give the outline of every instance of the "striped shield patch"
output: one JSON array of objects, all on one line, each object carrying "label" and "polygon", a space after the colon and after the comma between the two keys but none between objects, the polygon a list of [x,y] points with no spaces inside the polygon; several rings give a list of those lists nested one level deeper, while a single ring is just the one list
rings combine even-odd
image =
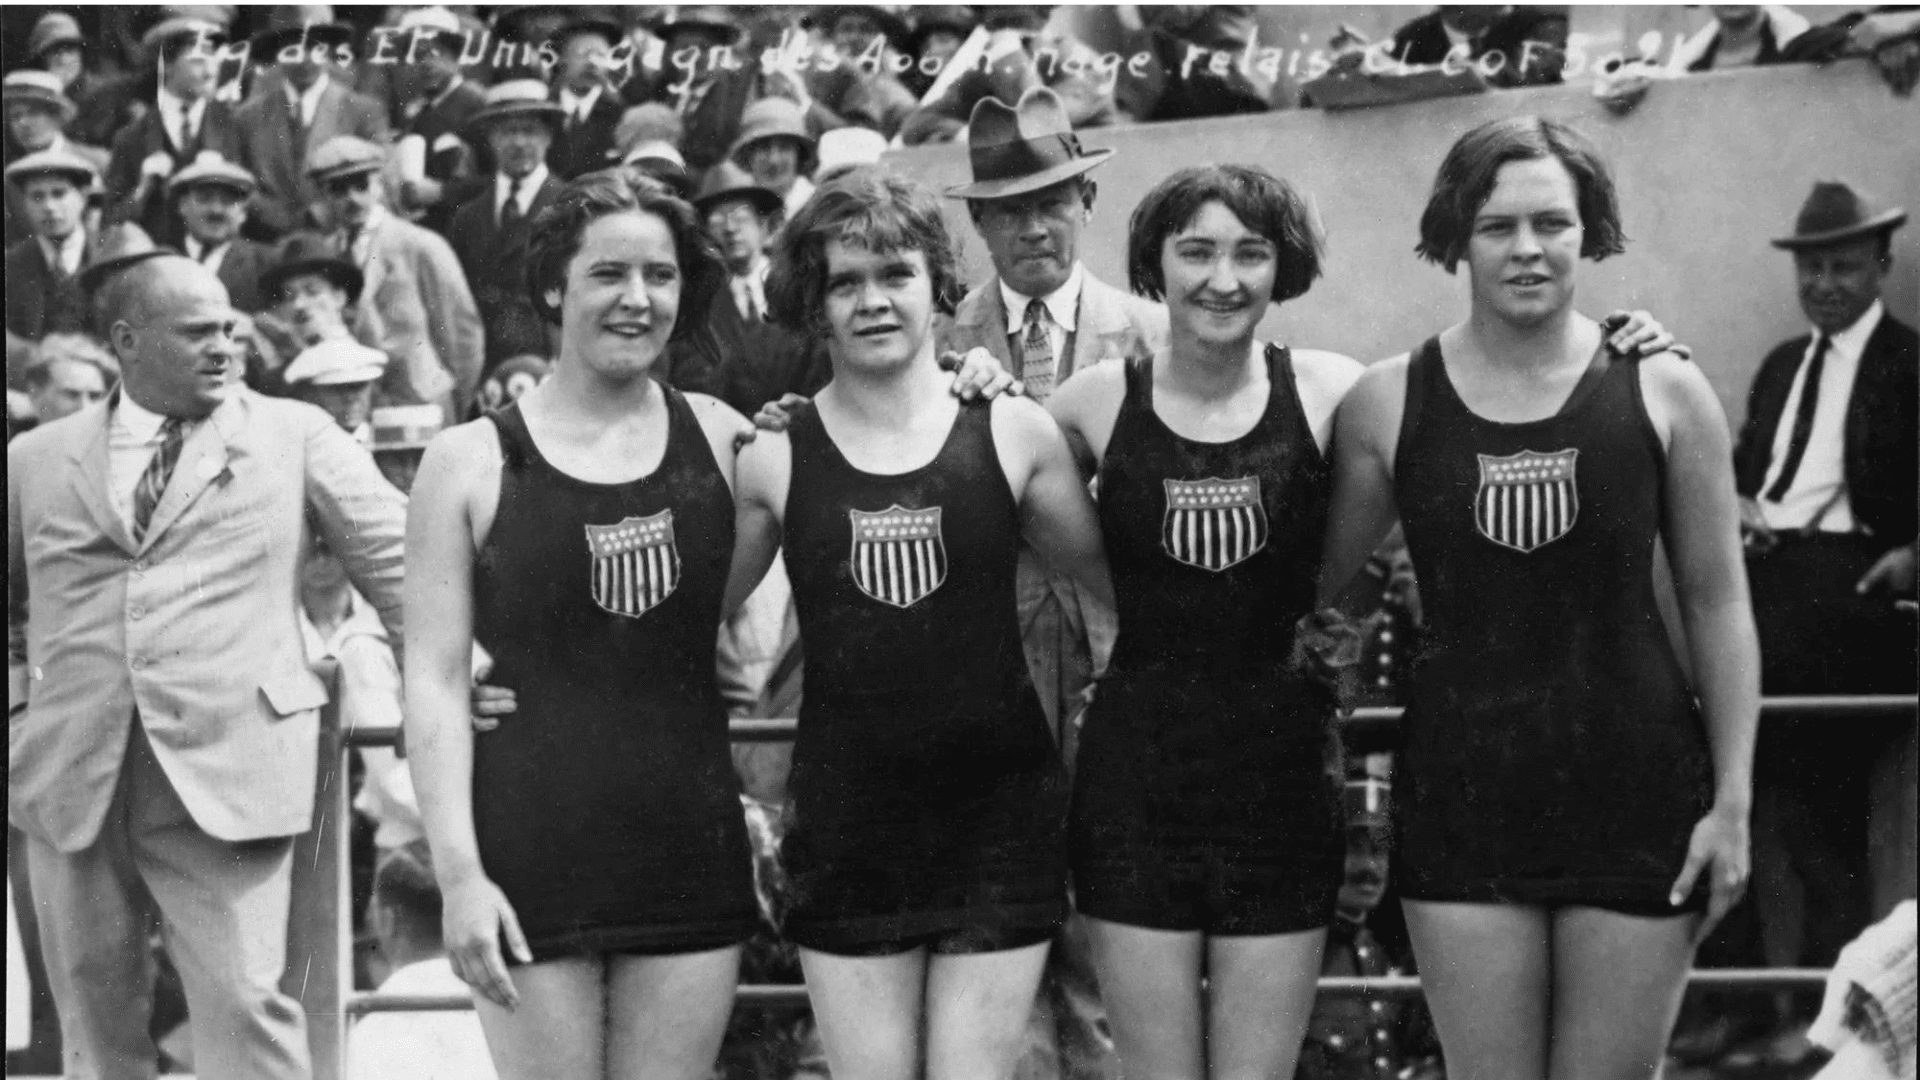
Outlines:
[{"label": "striped shield patch", "polygon": [[1568,534],[1577,519],[1579,505],[1576,472],[1577,448],[1547,454],[1525,451],[1506,457],[1478,455],[1480,483],[1474,504],[1478,531],[1490,541],[1527,554]]},{"label": "striped shield patch", "polygon": [[852,578],[861,591],[870,598],[900,608],[908,608],[936,590],[946,579],[947,563],[941,528],[941,507],[914,510],[895,505],[880,513],[849,510],[852,538],[850,563]]},{"label": "striped shield patch", "polygon": [[586,532],[591,561],[591,589],[597,605],[612,613],[636,618],[665,600],[677,587],[682,567],[675,542],[671,509],[645,517],[630,517],[610,526],[586,525]]},{"label": "striped shield patch", "polygon": [[1269,525],[1261,498],[1260,480],[1257,476],[1228,480],[1213,478],[1197,481],[1164,480],[1166,505],[1163,517],[1162,540],[1164,551],[1178,562],[1209,571],[1220,572],[1250,558],[1267,544]]}]

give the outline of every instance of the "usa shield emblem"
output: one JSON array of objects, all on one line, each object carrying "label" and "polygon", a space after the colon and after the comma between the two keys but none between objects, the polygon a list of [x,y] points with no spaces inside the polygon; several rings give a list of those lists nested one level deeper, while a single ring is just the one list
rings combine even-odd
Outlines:
[{"label": "usa shield emblem", "polygon": [[1258,476],[1227,480],[1213,478],[1197,481],[1164,480],[1166,502],[1162,533],[1163,548],[1170,557],[1184,564],[1211,571],[1223,571],[1251,557],[1266,545],[1269,530]]},{"label": "usa shield emblem", "polygon": [[629,517],[612,526],[589,525],[585,526],[591,561],[591,589],[597,605],[614,614],[636,618],[661,603],[675,591],[680,578],[681,564],[675,543],[672,510],[664,510],[648,517]]},{"label": "usa shield emblem", "polygon": [[870,598],[903,609],[911,606],[935,591],[946,578],[947,563],[941,528],[941,507],[914,510],[895,505],[880,513],[849,510],[852,538],[850,561],[852,577],[859,589]]},{"label": "usa shield emblem", "polygon": [[1495,543],[1527,554],[1568,534],[1577,519],[1579,504],[1576,477],[1577,448],[1547,454],[1525,451],[1506,457],[1478,455],[1480,483],[1475,502],[1476,527],[1482,535]]}]

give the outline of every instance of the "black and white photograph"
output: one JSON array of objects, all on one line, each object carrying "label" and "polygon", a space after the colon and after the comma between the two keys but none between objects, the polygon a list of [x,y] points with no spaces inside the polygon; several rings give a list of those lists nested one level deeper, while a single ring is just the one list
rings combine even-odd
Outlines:
[{"label": "black and white photograph", "polygon": [[645,5],[44,5],[0,4],[4,136],[9,706],[5,1077],[47,1080],[1914,1080],[1920,1067],[1920,602],[1920,57],[1920,7],[1901,5]]}]

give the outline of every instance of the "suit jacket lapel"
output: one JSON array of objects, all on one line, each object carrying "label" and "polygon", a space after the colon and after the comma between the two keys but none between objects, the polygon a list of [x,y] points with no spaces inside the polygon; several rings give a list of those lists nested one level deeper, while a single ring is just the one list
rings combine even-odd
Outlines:
[{"label": "suit jacket lapel", "polygon": [[237,403],[231,399],[222,405],[187,438],[180,457],[149,523],[137,553],[144,553],[175,522],[214,479],[226,471],[228,458],[228,428],[237,421]]},{"label": "suit jacket lapel", "polygon": [[1084,276],[1076,327],[1072,371],[1077,372],[1106,358],[1110,351],[1109,346],[1112,338],[1125,335],[1131,327],[1125,312],[1111,288],[1087,272]]},{"label": "suit jacket lapel", "polygon": [[978,344],[984,347],[1011,372],[1018,374],[1017,360],[1012,355],[1007,329],[1007,316],[1000,289],[1000,283],[997,276],[988,281],[978,292],[976,301],[969,311],[963,307],[962,317],[955,322],[963,333],[975,340],[969,344]]},{"label": "suit jacket lapel", "polygon": [[108,492],[109,476],[109,450],[112,410],[110,397],[107,402],[94,407],[100,415],[93,418],[93,430],[84,442],[76,444],[70,456],[76,466],[72,471],[73,484],[77,495],[104,535],[128,553],[136,552],[137,546],[132,539],[126,522],[114,508]]}]

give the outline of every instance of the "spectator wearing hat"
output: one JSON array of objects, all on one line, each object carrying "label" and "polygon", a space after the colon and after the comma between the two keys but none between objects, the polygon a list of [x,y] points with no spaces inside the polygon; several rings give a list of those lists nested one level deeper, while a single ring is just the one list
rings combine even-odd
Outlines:
[{"label": "spectator wearing hat", "polygon": [[831,378],[830,362],[823,343],[811,336],[769,322],[765,286],[770,263],[765,250],[785,217],[780,198],[730,161],[711,169],[694,204],[719,247],[729,276],[729,288],[716,294],[708,318],[719,353],[718,370],[709,377],[693,374],[693,366],[677,357],[670,377],[675,387],[713,393],[747,416],[764,405],[792,392],[811,397]]},{"label": "spectator wearing hat", "polygon": [[891,55],[906,55],[913,32],[899,13],[881,5],[830,5],[817,8],[808,23],[826,38],[841,62],[828,72],[819,65],[810,66],[806,74],[807,88],[815,101],[841,124],[867,127],[892,139],[919,101],[900,81],[888,61]]},{"label": "spectator wearing hat", "polygon": [[805,133],[811,136],[840,125],[840,120],[813,100],[801,76],[762,67],[764,52],[745,43],[733,9],[717,5],[684,5],[654,30],[663,40],[667,66],[654,92],[655,99],[671,106],[683,119],[685,135],[680,146],[691,172],[699,174],[731,155],[747,123],[745,112],[753,104],[769,98],[784,98],[799,106]]},{"label": "spectator wearing hat", "polygon": [[275,260],[273,249],[241,235],[257,185],[252,173],[212,151],[203,151],[202,155],[167,181],[167,196],[184,225],[183,253],[212,269],[227,288],[234,308],[250,314],[261,310],[267,305],[261,286],[262,277]]},{"label": "spectator wearing hat", "polygon": [[341,135],[318,147],[309,161],[309,173],[325,195],[331,245],[364,276],[365,300],[356,306],[352,326],[357,339],[386,351],[393,363],[382,385],[391,400],[400,403],[441,405],[453,417],[465,410],[482,372],[485,350],[482,319],[458,257],[444,238],[391,212],[385,204],[385,148],[354,136]]},{"label": "spectator wearing hat", "polygon": [[273,264],[262,274],[259,288],[278,321],[292,333],[296,352],[328,340],[353,339],[353,313],[364,288],[364,276],[358,267],[344,257],[328,239],[316,233],[294,233],[283,241]]},{"label": "spectator wearing hat", "polygon": [[1151,61],[1138,69],[1128,66],[1117,75],[1115,94],[1117,108],[1138,123],[1268,111],[1292,107],[1300,97],[1299,83],[1283,76],[1271,77],[1256,68],[1234,63],[1223,74],[1204,61],[1195,64],[1191,58],[1223,53],[1240,58],[1256,43],[1259,30],[1252,5],[1120,5],[1115,10],[1131,31],[1118,50],[1126,57],[1145,56]]},{"label": "spectator wearing hat", "polygon": [[680,117],[663,103],[647,102],[627,109],[615,131],[616,152],[622,164],[635,166],[664,183],[681,199],[691,199],[694,191],[679,145],[684,132]]},{"label": "spectator wearing hat", "polygon": [[[6,74],[0,85],[6,117],[5,162],[9,164],[28,154],[64,149],[90,161],[98,172],[104,171],[108,162],[107,150],[73,141],[65,133],[75,115],[75,105],[58,85],[57,77],[43,71],[21,70]],[[5,205],[5,245],[10,247],[30,235],[24,206],[19,204],[17,192],[8,186]]]},{"label": "spectator wearing hat", "polygon": [[284,370],[281,377],[292,396],[319,407],[328,413],[340,427],[365,445],[372,445],[371,413],[375,388],[389,363],[386,354],[346,337],[334,337],[319,341],[303,350]]},{"label": "spectator wearing hat", "polygon": [[353,41],[352,28],[337,22],[281,24],[253,37],[250,54],[261,63],[273,65],[280,78],[266,81],[234,114],[241,141],[241,160],[257,176],[260,188],[254,202],[253,217],[265,237],[273,238],[314,224],[312,210],[323,197],[306,169],[313,150],[339,135],[351,135],[379,144],[390,139],[386,114],[378,102],[349,88],[334,72],[334,50]]},{"label": "spectator wearing hat", "polygon": [[85,76],[84,58],[85,39],[76,20],[67,12],[53,11],[42,15],[35,23],[28,39],[28,53],[36,66],[56,77],[63,92],[73,89]]},{"label": "spectator wearing hat", "polygon": [[371,414],[372,448],[377,466],[388,482],[403,493],[409,493],[426,447],[446,425],[442,413],[429,405],[389,405],[374,408]]},{"label": "spectator wearing hat", "polygon": [[[1891,236],[1906,220],[1906,210],[1882,206],[1842,180],[1816,182],[1790,234],[1771,241],[1791,255],[1809,332],[1780,344],[1761,361],[1734,453],[1748,552],[1747,567],[1761,646],[1763,694],[1914,693],[1916,659],[1913,619],[1894,610],[1894,599],[1914,596],[1916,501],[1920,496],[1914,449],[1920,437],[1920,338],[1889,312],[1880,292],[1892,261]],[[1754,894],[1770,964],[1828,966],[1867,921],[1866,790],[1876,748],[1871,739],[1836,740],[1818,728],[1766,722],[1760,729],[1755,765]],[[1784,902],[1796,881],[1804,892],[1804,919]]]},{"label": "spectator wearing hat", "polygon": [[88,45],[79,25],[72,15],[62,11],[44,13],[36,22],[28,38],[28,52],[34,66],[54,77],[62,93],[76,108],[76,115],[65,124],[67,132],[77,141],[102,148],[101,169],[105,168],[104,149],[126,117],[120,112],[126,96],[117,92],[112,82],[89,70],[86,61]]},{"label": "spectator wearing hat", "polygon": [[583,17],[564,26],[550,42],[557,57],[552,98],[562,114],[549,157],[552,169],[563,181],[615,163],[615,134],[626,108],[612,82],[613,51],[627,39],[622,27],[609,20]]},{"label": "spectator wearing hat", "polygon": [[98,176],[92,163],[68,150],[55,149],[27,155],[7,166],[3,175],[10,194],[22,203],[31,235],[8,249],[5,256],[6,323],[11,386],[16,357],[24,358],[21,347],[52,332],[84,330],[86,315],[77,277],[89,262],[90,239],[85,221],[87,198]]},{"label": "spectator wearing hat", "polygon": [[167,209],[164,182],[206,150],[215,150],[229,160],[244,162],[239,129],[227,104],[214,98],[219,63],[217,51],[226,39],[221,26],[195,18],[171,17],[159,22],[142,37],[142,45],[159,66],[159,80],[154,99],[141,118],[126,125],[114,138],[105,180],[108,222],[135,222],[159,243],[178,243],[181,229]]},{"label": "spectator wearing hat", "polygon": [[564,119],[562,106],[548,99],[546,87],[535,79],[503,81],[488,90],[486,106],[470,121],[474,140],[486,146],[496,167],[490,187],[455,211],[450,235],[456,253],[478,300],[485,327],[487,367],[520,353],[549,354],[547,332],[528,295],[523,274],[531,221],[552,202],[564,185],[549,169],[548,158]]},{"label": "spectator wearing hat", "polygon": [[768,189],[781,198],[786,215],[791,217],[811,196],[815,188],[810,178],[816,163],[816,139],[809,131],[803,109],[787,98],[769,97],[752,103],[743,113],[740,132],[728,156],[733,163],[747,170],[757,184]]},{"label": "spectator wearing hat", "polygon": [[459,61],[469,33],[481,33],[444,7],[435,6],[408,11],[401,16],[392,37],[399,55],[399,85],[404,97],[403,150],[407,137],[419,139],[422,164],[420,176],[403,176],[400,187],[401,206],[422,212],[421,225],[447,236],[455,209],[484,189],[486,179],[477,168],[474,151],[464,139],[471,118],[485,105],[484,89],[465,78]]},{"label": "spectator wearing hat", "polygon": [[910,7],[911,31],[908,40],[908,51],[915,61],[914,66],[902,75],[900,81],[918,102],[925,96],[947,64],[981,21],[974,8],[962,5],[929,5]]},{"label": "spectator wearing hat", "polygon": [[984,51],[985,68],[972,63],[932,101],[924,101],[903,125],[898,138],[906,145],[950,141],[956,137],[979,102],[992,96],[1004,104],[1016,103],[1028,90],[1047,86],[1059,97],[1074,129],[1114,124],[1121,118],[1114,101],[1114,78],[1099,74],[1099,55],[1085,43],[1050,27],[1048,5],[1004,5],[980,8],[983,23],[989,32]]}]

